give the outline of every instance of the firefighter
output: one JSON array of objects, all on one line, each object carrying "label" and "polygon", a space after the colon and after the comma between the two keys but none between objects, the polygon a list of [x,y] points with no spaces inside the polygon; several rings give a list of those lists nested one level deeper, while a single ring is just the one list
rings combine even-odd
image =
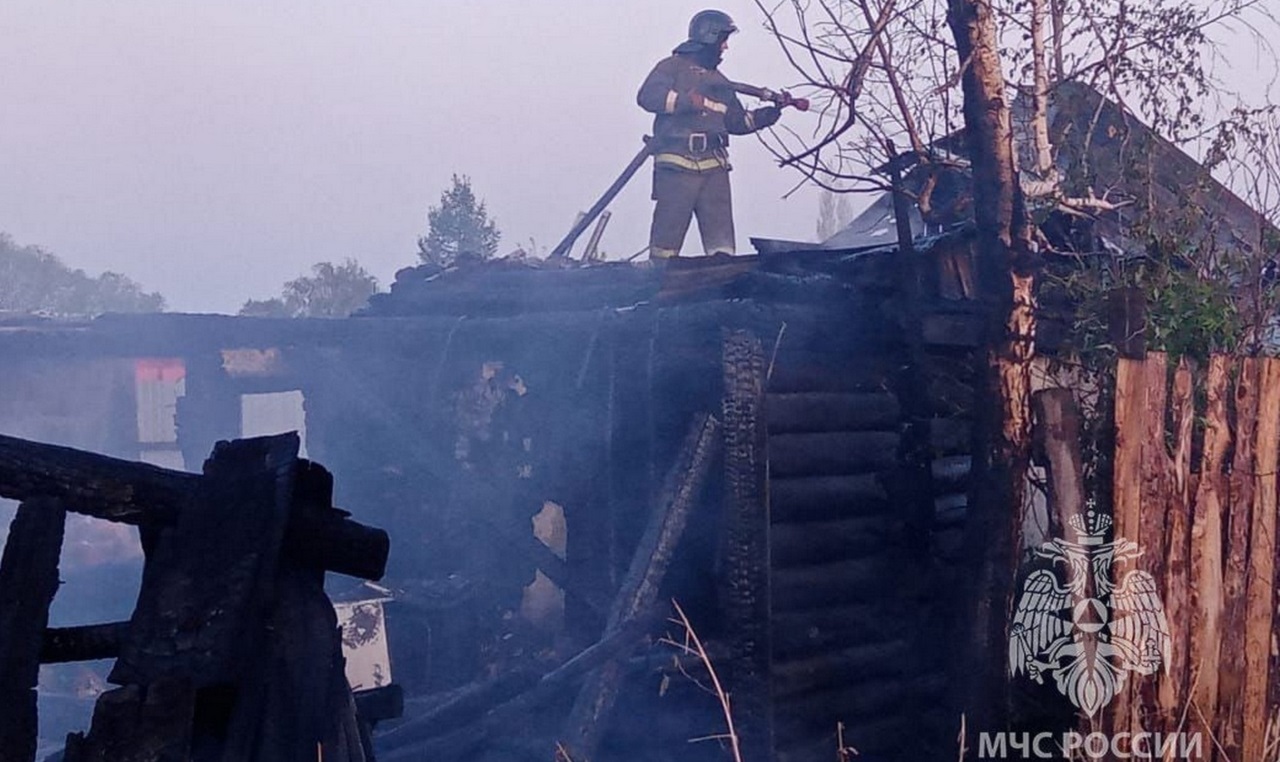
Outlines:
[{"label": "firefighter", "polygon": [[650,235],[650,259],[663,261],[679,255],[692,216],[696,214],[705,254],[735,254],[735,243],[727,148],[729,135],[745,135],[773,125],[781,115],[778,106],[768,106],[749,111],[742,106],[728,79],[718,70],[730,36],[738,30],[730,17],[721,11],[707,10],[697,13],[689,23],[688,39],[675,48],[672,55],[658,63],[641,86],[636,99],[640,107],[654,114],[654,179],[652,196],[655,206]]}]

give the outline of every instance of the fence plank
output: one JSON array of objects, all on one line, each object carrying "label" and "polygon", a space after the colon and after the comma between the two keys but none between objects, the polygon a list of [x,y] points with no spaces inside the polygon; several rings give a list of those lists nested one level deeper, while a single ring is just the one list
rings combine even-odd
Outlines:
[{"label": "fence plank", "polygon": [[1166,612],[1171,634],[1171,663],[1167,665],[1168,673],[1159,677],[1159,707],[1169,720],[1164,729],[1173,730],[1188,697],[1188,665],[1190,604],[1189,575],[1191,496],[1190,479],[1194,414],[1192,371],[1185,357],[1176,368],[1171,405],[1175,438],[1168,492],[1169,498],[1167,522],[1167,560],[1164,592]]},{"label": "fence plank", "polygon": [[1255,450],[1258,407],[1257,381],[1259,366],[1257,358],[1245,358],[1242,362],[1236,384],[1236,446],[1229,483],[1230,492],[1227,533],[1227,556],[1223,582],[1224,602],[1222,656],[1219,673],[1219,707],[1217,733],[1227,759],[1240,759],[1243,725],[1244,660],[1240,656],[1244,647],[1245,597],[1247,574],[1250,515],[1254,489]]},{"label": "fence plank", "polygon": [[[1122,357],[1118,360],[1114,409],[1115,453],[1113,476],[1113,516],[1115,537],[1139,538],[1142,494],[1142,456],[1145,431],[1146,402],[1145,361]],[[1136,722],[1131,679],[1119,691],[1110,707],[1109,726],[1115,731],[1129,732]]]},{"label": "fence plank", "polygon": [[1258,411],[1253,479],[1253,502],[1246,590],[1244,644],[1245,680],[1243,699],[1243,760],[1263,759],[1265,732],[1268,718],[1267,691],[1268,671],[1272,640],[1277,492],[1276,468],[1280,461],[1280,359],[1261,359],[1258,380]]},{"label": "fence plank", "polygon": [[1141,462],[1144,431],[1143,420],[1146,404],[1144,361],[1121,358],[1118,362],[1116,374],[1115,422],[1115,459],[1113,475],[1113,518],[1117,536],[1138,537],[1141,494]]},{"label": "fence plank", "polygon": [[[1118,535],[1137,542],[1143,551],[1135,563],[1136,568],[1146,572],[1160,583],[1165,579],[1165,535],[1172,465],[1166,446],[1167,354],[1160,352],[1148,352],[1143,367],[1144,394],[1140,492],[1141,496],[1138,508],[1138,525],[1126,535]],[[1159,715],[1157,681],[1132,674],[1127,682],[1127,690],[1142,727],[1125,728],[1136,732],[1142,728],[1162,728],[1168,717]],[[1116,578],[1121,578],[1122,571],[1116,570]]]},{"label": "fence plank", "polygon": [[1173,467],[1165,445],[1166,430],[1165,421],[1167,394],[1167,358],[1164,353],[1149,352],[1143,367],[1144,400],[1140,490],[1141,494],[1138,509],[1138,526],[1129,529],[1128,538],[1139,543],[1144,551],[1138,562],[1138,567],[1148,572],[1158,581],[1164,578],[1165,519],[1167,510],[1169,477]]},{"label": "fence plank", "polygon": [[1222,510],[1228,496],[1223,467],[1231,441],[1231,431],[1227,414],[1229,359],[1221,355],[1210,358],[1206,383],[1205,431],[1199,481],[1195,491],[1195,509],[1192,516],[1190,558],[1190,632],[1195,635],[1189,645],[1190,684],[1193,688],[1192,699],[1198,710],[1189,714],[1189,730],[1206,734],[1212,730],[1218,704],[1221,631],[1224,604],[1222,558]]},{"label": "fence plank", "polygon": [[170,521],[199,481],[199,476],[68,448],[0,435],[0,497],[21,501],[37,497],[58,497],[67,510],[111,521],[138,524]]}]

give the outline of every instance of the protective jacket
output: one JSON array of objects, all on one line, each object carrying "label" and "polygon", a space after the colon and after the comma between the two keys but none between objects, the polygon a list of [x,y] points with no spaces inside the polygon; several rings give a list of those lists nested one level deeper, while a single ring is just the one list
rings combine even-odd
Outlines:
[{"label": "protective jacket", "polygon": [[705,254],[736,252],[727,148],[729,135],[747,134],[771,125],[779,119],[779,109],[773,106],[745,111],[729,80],[716,68],[720,46],[689,40],[656,65],[638,91],[637,101],[641,108],[654,114],[654,213],[650,231],[650,258],[658,261],[678,256],[693,216],[697,218]]},{"label": "protective jacket", "polygon": [[778,119],[778,108],[766,107],[750,111],[745,110],[727,78],[717,69],[704,68],[692,54],[680,52],[679,47],[674,54],[658,63],[643,83],[637,95],[638,106],[654,114],[655,162],[693,171],[728,168],[727,148],[729,135],[744,135],[772,125]]}]

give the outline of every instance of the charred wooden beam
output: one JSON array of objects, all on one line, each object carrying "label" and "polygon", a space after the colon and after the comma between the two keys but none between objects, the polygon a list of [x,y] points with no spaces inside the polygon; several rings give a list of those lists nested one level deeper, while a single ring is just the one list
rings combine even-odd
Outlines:
[{"label": "charred wooden beam", "polygon": [[330,509],[316,515],[292,515],[287,525],[284,539],[286,552],[291,560],[303,567],[323,570],[374,581],[381,579],[385,573],[390,547],[389,535],[385,530],[365,525],[350,519],[342,511]]},{"label": "charred wooden beam", "polygon": [[771,551],[775,568],[785,568],[860,558],[880,554],[887,549],[901,544],[904,527],[904,516],[881,515],[800,523],[780,523],[775,520],[771,528]]},{"label": "charred wooden beam", "polygon": [[468,517],[476,526],[531,562],[565,593],[566,597],[603,617],[608,612],[608,602],[572,574],[570,565],[540,540],[528,531],[515,531],[479,512]]},{"label": "charred wooden beam", "polygon": [[[770,474],[781,478],[812,476],[840,476],[880,472],[896,467],[900,436],[896,431],[852,431],[848,432],[824,432],[800,434],[789,433],[770,436]],[[764,429],[764,421],[760,420],[760,428]]]},{"label": "charred wooden beam", "polygon": [[39,497],[57,497],[67,510],[107,520],[136,525],[150,522],[165,523],[172,521],[199,481],[199,476],[54,445],[46,444],[0,435],[0,497],[21,501]]},{"label": "charred wooden beam", "polygon": [[118,657],[129,625],[127,621],[111,623],[63,628],[49,628],[44,631],[40,651],[40,663],[47,664],[97,660]]},{"label": "charred wooden beam", "polygon": [[[267,349],[285,346],[346,347],[391,343],[395,348],[441,346],[448,334],[456,327],[458,312],[423,316],[381,316],[376,320],[283,319],[170,313],[139,315],[103,315],[84,326],[16,329],[0,333],[0,352],[9,356],[174,357],[189,357],[202,353],[217,353],[229,347]],[[524,312],[512,317],[486,317],[472,312],[460,340],[479,341],[530,335],[545,335],[549,331],[564,331],[572,322],[564,311]],[[523,294],[529,287],[528,282],[520,287]]]},{"label": "charred wooden beam", "polygon": [[38,499],[21,505],[11,525],[0,566],[0,708],[0,762],[31,762],[36,756],[38,729],[35,687],[38,681],[41,639],[48,620],[48,610],[59,585],[58,565],[64,532],[65,510],[55,500]]},{"label": "charred wooden beam", "polygon": [[[172,525],[203,483],[206,477],[69,448],[0,435],[0,497],[19,500],[41,497],[58,497],[66,510],[116,522],[143,526]],[[376,581],[383,575],[390,542],[385,531],[360,524],[338,510],[315,513],[294,512],[290,517],[285,539],[287,553],[299,564]]]},{"label": "charred wooden beam", "polygon": [[[766,359],[760,339],[749,331],[725,331],[723,338],[724,509],[721,542],[724,565],[720,595],[726,631],[732,634],[731,657],[726,666],[737,717],[740,748],[744,758],[763,761],[774,759],[772,687],[770,516],[767,485],[770,462],[766,449],[767,431],[765,407]],[[896,440],[889,450],[890,458],[896,450]]]},{"label": "charred wooden beam", "polygon": [[889,513],[892,509],[888,494],[877,474],[783,478],[776,478],[771,473],[770,488],[770,507],[774,522],[800,522],[857,517]]},{"label": "charred wooden beam", "polygon": [[860,603],[875,603],[891,595],[902,596],[909,595],[908,580],[902,580],[891,590],[884,589],[883,580],[898,576],[898,561],[888,554],[883,553],[875,556],[775,570],[772,582],[772,609],[779,612],[791,612],[827,606],[838,606]]},{"label": "charred wooden beam", "polygon": [[284,534],[284,549],[289,560],[303,568],[324,570],[364,579],[377,580],[383,576],[389,552],[389,536],[384,530],[367,526],[351,520],[348,513],[333,507],[334,480],[332,474],[320,464],[304,459],[296,461],[293,489],[293,508],[290,512]]},{"label": "charred wooden beam", "polygon": [[800,351],[789,348],[790,341],[785,341],[779,348],[769,380],[769,393],[834,393],[838,394],[861,393],[884,393],[887,381],[897,369],[891,358],[880,353],[868,353],[853,365],[840,365],[829,355],[820,351]]},{"label": "charred wooden beam", "polygon": [[901,413],[896,396],[887,392],[873,393],[850,393],[808,392],[804,393],[774,393],[769,396],[767,414],[769,430],[773,433],[794,432],[896,430]]},{"label": "charred wooden beam", "polygon": [[[662,581],[687,524],[688,518],[705,482],[719,444],[717,420],[712,415],[701,414],[693,421],[675,464],[669,472],[658,504],[640,541],[609,615],[606,632],[618,630],[654,606]],[[624,666],[617,661],[610,661],[592,674],[581,690],[568,719],[562,737],[573,758],[585,762],[592,760],[603,736],[625,672]]]},{"label": "charred wooden beam", "polygon": [[931,476],[935,483],[935,494],[950,494],[967,490],[973,467],[972,457],[968,455],[956,455],[939,458],[933,461],[931,465]]}]

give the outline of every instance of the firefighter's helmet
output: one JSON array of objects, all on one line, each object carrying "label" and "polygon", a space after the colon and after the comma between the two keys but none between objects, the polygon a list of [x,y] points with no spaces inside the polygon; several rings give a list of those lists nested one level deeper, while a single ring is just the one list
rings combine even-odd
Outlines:
[{"label": "firefighter's helmet", "polygon": [[689,24],[688,36],[689,41],[703,45],[718,45],[730,35],[738,31],[730,16],[722,11],[714,10],[705,10],[694,15]]}]

